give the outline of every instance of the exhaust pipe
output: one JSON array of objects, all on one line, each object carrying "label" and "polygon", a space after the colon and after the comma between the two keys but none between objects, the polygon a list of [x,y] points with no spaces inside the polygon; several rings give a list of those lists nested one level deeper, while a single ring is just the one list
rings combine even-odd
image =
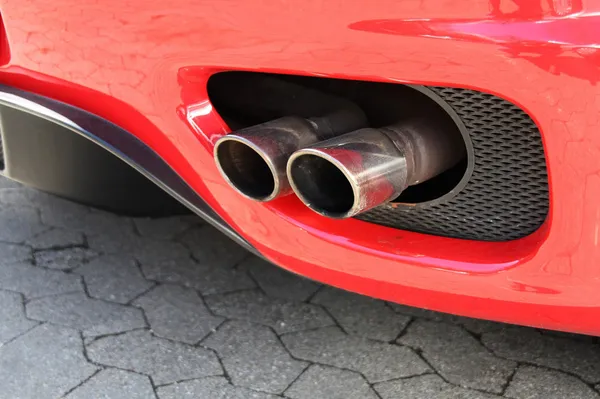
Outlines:
[{"label": "exhaust pipe", "polygon": [[343,109],[322,117],[306,118],[290,116],[233,132],[222,137],[215,143],[214,158],[219,171],[229,184],[240,193],[248,198],[259,201],[268,201],[292,193],[286,172],[286,167],[289,156],[299,149],[315,143],[356,129],[366,125],[366,117],[358,107],[354,109]]},{"label": "exhaust pipe", "polygon": [[237,114],[261,120],[268,120],[280,115],[292,115],[247,128],[235,131],[222,137],[215,143],[214,158],[220,173],[233,188],[246,197],[258,201],[268,201],[292,193],[286,172],[287,160],[293,152],[320,141],[367,126],[366,116],[356,104],[349,100],[298,84],[283,78],[275,78],[268,75],[239,73],[228,78],[228,89],[214,93],[213,100],[225,104]]},{"label": "exhaust pipe", "polygon": [[448,134],[447,129],[440,128],[430,121],[416,119],[379,129],[365,128],[327,140],[297,151],[289,158],[287,169],[288,178],[295,193],[309,208],[322,215],[334,218],[348,218],[390,201],[397,197],[409,186],[423,182],[447,170],[458,163],[465,155],[465,147],[460,135]]}]

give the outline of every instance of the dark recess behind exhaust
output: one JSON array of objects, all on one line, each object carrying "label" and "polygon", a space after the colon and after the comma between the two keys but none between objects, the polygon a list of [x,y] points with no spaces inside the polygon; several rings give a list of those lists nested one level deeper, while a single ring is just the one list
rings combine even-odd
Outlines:
[{"label": "dark recess behind exhaust", "polygon": [[[365,111],[372,127],[380,127],[414,115],[438,118],[450,118],[452,114],[462,125],[462,132],[472,149],[470,157],[454,168],[427,182],[410,188],[392,203],[378,207],[357,217],[361,220],[394,228],[448,237],[489,241],[507,241],[527,236],[539,228],[545,221],[549,207],[548,183],[544,151],[539,130],[527,113],[514,104],[491,94],[461,88],[413,86],[394,84],[282,75],[270,75],[345,97],[357,103]],[[251,125],[282,116],[273,111],[273,105],[260,98],[245,99],[254,108],[260,106],[262,100],[265,104],[265,111],[257,113],[240,110],[227,101],[236,94],[236,88],[244,84],[244,80],[255,81],[259,73],[241,72],[226,72],[214,75],[209,82],[208,91],[214,106],[227,122],[238,127]],[[294,109],[285,109],[285,115],[294,114]],[[278,108],[285,108],[285,104],[278,104]]]}]

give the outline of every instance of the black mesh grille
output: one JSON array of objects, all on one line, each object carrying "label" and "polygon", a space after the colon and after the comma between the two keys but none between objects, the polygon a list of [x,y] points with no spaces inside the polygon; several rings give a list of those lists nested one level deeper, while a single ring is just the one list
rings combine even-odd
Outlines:
[{"label": "black mesh grille", "polygon": [[544,153],[540,133],[532,119],[519,107],[494,95],[458,88],[434,87],[430,88],[450,105],[462,120],[472,141],[474,153],[474,164],[471,177],[462,190],[454,197],[445,202],[421,208],[407,209],[384,205],[359,216],[363,220],[400,229],[457,238],[491,241],[505,241],[523,237],[535,231],[545,220],[549,208],[547,174]]}]

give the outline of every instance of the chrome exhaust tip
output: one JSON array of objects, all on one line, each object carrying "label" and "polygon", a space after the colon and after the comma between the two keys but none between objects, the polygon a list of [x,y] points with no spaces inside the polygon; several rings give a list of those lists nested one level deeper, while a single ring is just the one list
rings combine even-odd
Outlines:
[{"label": "chrome exhaust tip", "polygon": [[360,198],[357,182],[345,165],[325,152],[314,149],[304,149],[293,154],[288,163],[288,170],[289,180],[294,191],[303,203],[316,212],[324,216],[335,218],[342,218],[351,216],[357,207],[357,199]]},{"label": "chrome exhaust tip", "polygon": [[297,195],[309,208],[322,215],[333,218],[348,218],[390,201],[399,196],[407,187],[429,179],[457,164],[464,155],[464,145],[462,140],[448,135],[418,120],[381,129],[363,129],[330,139],[295,152],[290,158],[287,165],[287,174],[292,188]]},{"label": "chrome exhaust tip", "polygon": [[298,117],[285,117],[279,119],[233,132],[222,137],[215,143],[214,154],[215,162],[220,172],[225,179],[234,189],[247,198],[262,202],[269,201],[292,192],[285,170],[289,155],[302,146],[316,142],[318,138],[313,125],[306,119]]},{"label": "chrome exhaust tip", "polygon": [[216,143],[214,151],[215,162],[221,174],[230,185],[245,197],[258,201],[269,201],[282,194],[282,184],[285,192],[287,178],[281,176],[276,165],[277,160],[266,155],[263,149],[247,138],[234,134],[230,134],[221,139]]},{"label": "chrome exhaust tip", "polygon": [[289,156],[299,149],[324,139],[359,128],[366,123],[365,114],[343,110],[324,117],[307,119],[290,116],[240,130],[223,136],[216,142],[213,153],[215,162],[221,174],[234,189],[247,198],[258,201],[265,202],[293,192],[287,177],[286,168]]},{"label": "chrome exhaust tip", "polygon": [[[294,191],[304,204],[319,214],[332,218],[348,218],[394,198],[407,187],[408,171],[405,158],[395,153],[395,148],[387,136],[375,129],[362,129],[298,151],[291,156],[287,168],[288,177]],[[385,152],[386,147],[390,148],[393,153]]]}]

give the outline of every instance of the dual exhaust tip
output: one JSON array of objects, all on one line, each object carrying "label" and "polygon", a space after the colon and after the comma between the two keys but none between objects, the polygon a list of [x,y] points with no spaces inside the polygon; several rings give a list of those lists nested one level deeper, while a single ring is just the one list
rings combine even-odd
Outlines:
[{"label": "dual exhaust tip", "polygon": [[337,218],[351,217],[394,199],[409,186],[425,181],[456,165],[464,156],[465,152],[463,140],[433,122],[420,119],[410,120],[380,129],[365,128],[366,119],[362,113],[341,111],[330,115],[319,118],[286,117],[234,132],[219,139],[214,147],[214,156],[218,169],[230,185],[245,197],[258,201],[270,201],[279,197],[295,193],[302,202],[315,212],[328,217]]}]

